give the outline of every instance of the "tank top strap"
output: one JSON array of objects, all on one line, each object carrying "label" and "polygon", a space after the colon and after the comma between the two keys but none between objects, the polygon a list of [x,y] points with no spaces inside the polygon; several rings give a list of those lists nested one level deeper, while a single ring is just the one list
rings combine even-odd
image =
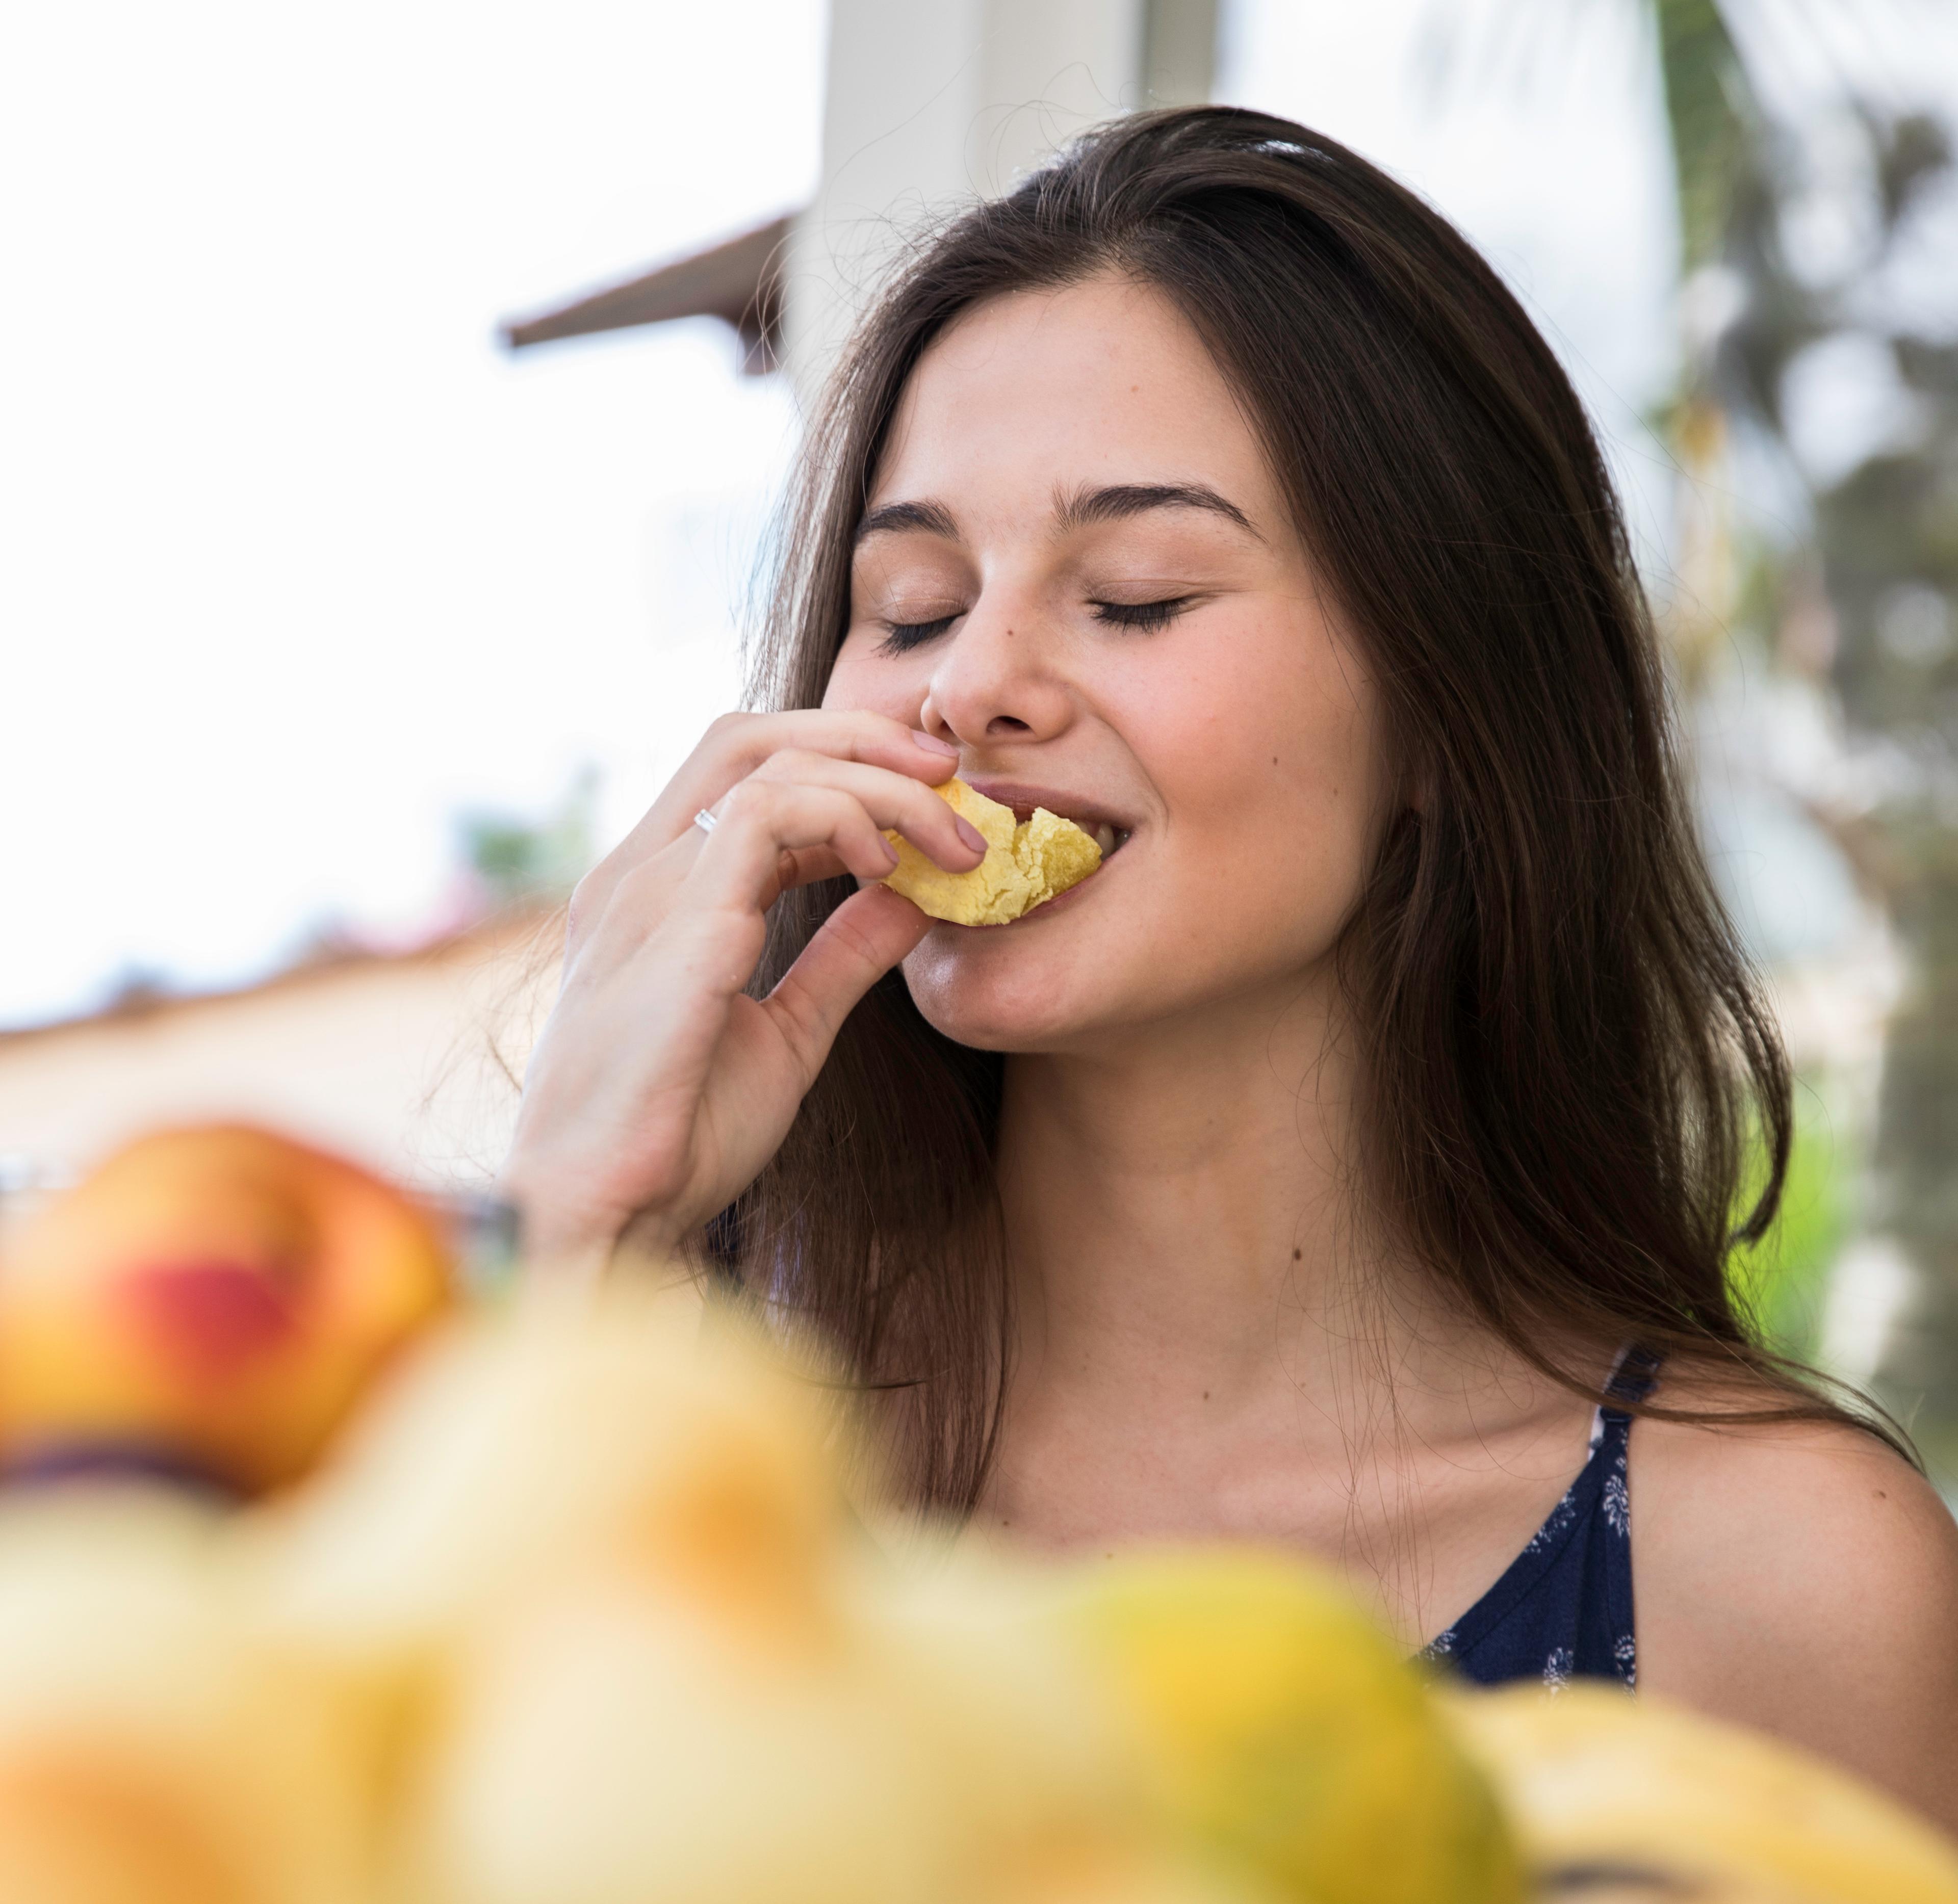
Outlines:
[{"label": "tank top strap", "polygon": [[1636,1684],[1636,1619],[1633,1599],[1628,1456],[1633,1408],[1649,1394],[1659,1372],[1659,1358],[1635,1347],[1622,1352],[1602,1390],[1605,1399],[1594,1412],[1589,1459],[1538,1533],[1487,1595],[1423,1650],[1423,1656],[1482,1684],[1538,1678],[1552,1691],[1575,1678],[1602,1678],[1632,1690]]},{"label": "tank top strap", "polygon": [[1662,1359],[1652,1352],[1635,1346],[1628,1346],[1621,1354],[1604,1386],[1603,1393],[1607,1400],[1598,1411],[1607,1419],[1615,1417],[1628,1423],[1631,1418],[1628,1409],[1612,1407],[1613,1400],[1636,1406],[1648,1397],[1656,1381]]}]

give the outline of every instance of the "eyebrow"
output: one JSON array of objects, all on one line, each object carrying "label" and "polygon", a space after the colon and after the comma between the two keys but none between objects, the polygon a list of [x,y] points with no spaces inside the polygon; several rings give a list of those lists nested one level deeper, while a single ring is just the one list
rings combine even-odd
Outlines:
[{"label": "eyebrow", "polygon": [[901,501],[883,505],[867,513],[858,523],[853,540],[858,544],[875,534],[920,530],[949,540],[958,540],[958,527],[949,508],[934,501]]},{"label": "eyebrow", "polygon": [[[1244,511],[1216,491],[1202,484],[1110,485],[1057,495],[1055,507],[1056,524],[1063,533],[1095,524],[1126,520],[1157,509],[1196,509],[1219,515],[1262,541]],[[961,539],[957,521],[948,508],[935,501],[894,501],[870,511],[860,520],[853,539],[857,545],[879,533],[920,531],[953,542]]]},{"label": "eyebrow", "polygon": [[1156,509],[1196,509],[1220,515],[1256,538],[1258,534],[1244,511],[1216,491],[1202,484],[1111,485],[1082,490],[1057,499],[1056,520],[1063,532],[1094,524],[1125,520]]}]

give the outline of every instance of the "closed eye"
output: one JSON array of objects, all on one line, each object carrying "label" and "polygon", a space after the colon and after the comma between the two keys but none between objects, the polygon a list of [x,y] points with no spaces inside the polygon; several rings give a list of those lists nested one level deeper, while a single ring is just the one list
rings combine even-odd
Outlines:
[{"label": "closed eye", "polygon": [[938,637],[949,630],[965,611],[960,610],[927,621],[911,623],[886,621],[886,638],[879,644],[879,652],[886,654],[901,654]]},{"label": "closed eye", "polygon": [[1163,628],[1194,604],[1195,597],[1186,596],[1139,603],[1095,602],[1091,604],[1096,618],[1107,625],[1146,631]]},{"label": "closed eye", "polygon": [[[1184,596],[1139,603],[1098,601],[1090,603],[1096,619],[1108,625],[1147,632],[1163,628],[1195,604],[1195,596]],[[886,633],[879,652],[887,654],[901,654],[935,640],[949,631],[965,612],[962,609],[930,620],[914,622],[885,621]]]}]

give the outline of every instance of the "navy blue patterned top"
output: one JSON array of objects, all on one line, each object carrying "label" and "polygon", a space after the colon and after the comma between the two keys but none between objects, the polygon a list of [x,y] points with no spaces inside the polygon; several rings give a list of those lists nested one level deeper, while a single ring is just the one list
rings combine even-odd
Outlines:
[{"label": "navy blue patterned top", "polygon": [[[1627,1460],[1631,1415],[1606,1406],[1595,1412],[1586,1464],[1528,1545],[1484,1596],[1421,1650],[1421,1659],[1445,1664],[1467,1680],[1487,1685],[1540,1678],[1553,1691],[1576,1678],[1615,1681],[1630,1690],[1636,1685],[1636,1648],[1631,1570]],[[1623,1358],[1605,1392],[1628,1402],[1641,1400],[1651,1387],[1657,1365],[1649,1357],[1630,1353]]]}]

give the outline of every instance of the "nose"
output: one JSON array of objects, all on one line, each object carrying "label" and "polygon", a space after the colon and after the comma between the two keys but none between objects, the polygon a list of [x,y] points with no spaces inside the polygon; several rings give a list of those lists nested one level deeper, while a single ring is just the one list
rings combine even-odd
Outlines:
[{"label": "nose", "polygon": [[920,724],[926,732],[965,747],[1012,740],[1047,740],[1063,731],[1074,716],[1074,697],[1057,664],[1056,643],[1025,604],[990,606],[982,596],[946,647],[933,671],[920,712]]}]

